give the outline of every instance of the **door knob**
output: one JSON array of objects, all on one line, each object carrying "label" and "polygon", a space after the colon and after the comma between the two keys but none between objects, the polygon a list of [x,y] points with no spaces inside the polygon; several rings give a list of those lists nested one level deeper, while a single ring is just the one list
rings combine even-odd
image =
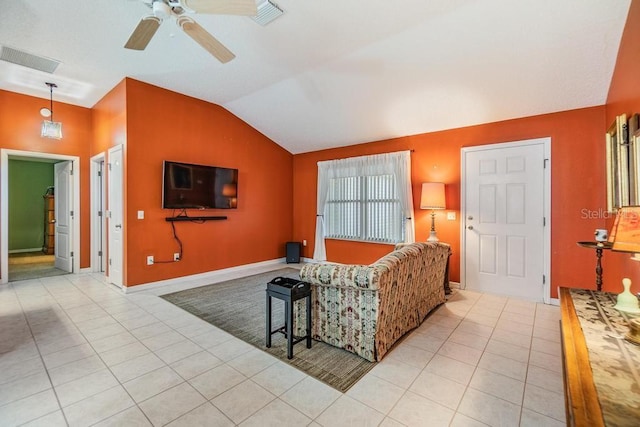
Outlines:
[{"label": "door knob", "polygon": [[471,225],[470,224],[467,228],[470,230],[473,230],[475,228]]},{"label": "door knob", "polygon": [[468,218],[468,220],[473,220],[473,216],[469,215]]}]

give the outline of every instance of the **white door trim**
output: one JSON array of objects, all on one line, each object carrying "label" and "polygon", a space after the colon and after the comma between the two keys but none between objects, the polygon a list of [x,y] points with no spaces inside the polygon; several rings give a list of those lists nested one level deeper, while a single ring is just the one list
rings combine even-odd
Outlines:
[{"label": "white door trim", "polygon": [[465,262],[466,244],[465,219],[467,215],[465,203],[466,197],[466,190],[465,186],[466,178],[466,153],[477,151],[498,149],[520,147],[542,144],[544,149],[545,168],[543,173],[544,179],[543,211],[546,222],[544,229],[543,242],[543,255],[545,282],[544,281],[542,300],[548,305],[551,301],[551,297],[550,293],[551,285],[551,277],[550,273],[551,261],[551,154],[551,138],[548,137],[534,139],[492,144],[470,147],[463,147],[461,150],[461,186],[460,201],[461,205],[460,230],[461,247],[460,266],[460,285],[461,289],[466,289],[466,266]]},{"label": "white door trim", "polygon": [[[124,164],[124,144],[119,144],[108,149],[107,154],[107,168],[108,172],[107,177],[108,193],[107,197],[108,211],[107,231],[108,247],[108,254],[107,273],[106,278],[108,283],[111,283],[123,289],[127,289],[124,283],[125,258],[124,260],[125,229],[126,213],[124,203],[124,177],[125,173]],[[115,252],[116,245],[114,241],[116,234],[113,230],[113,207],[116,196],[120,206],[120,240],[120,245]],[[121,164],[120,177],[120,183],[121,187],[119,191],[115,191],[113,181],[113,168],[112,166],[114,153],[120,152]],[[115,265],[120,265],[120,274],[116,276],[112,272],[114,253],[120,257],[119,264],[117,260]]]},{"label": "white door trim", "polygon": [[73,273],[80,273],[80,220],[81,216],[80,203],[80,158],[77,156],[73,156],[9,149],[0,149],[0,284],[4,284],[8,283],[8,202],[8,162],[10,156],[68,161],[72,162],[74,171],[72,179],[74,192],[70,208],[74,212],[73,231],[73,249],[74,253],[73,262]]},{"label": "white door trim", "polygon": [[[106,235],[106,178],[104,170],[106,164],[105,153],[103,152],[90,158],[90,168],[91,208],[90,212],[91,230],[91,262],[90,271],[95,272],[103,272],[107,270],[104,265],[107,254]],[[98,174],[101,162],[103,166],[102,175],[99,180]],[[100,207],[102,207],[102,215],[99,214]],[[102,251],[102,258],[98,255]]]}]

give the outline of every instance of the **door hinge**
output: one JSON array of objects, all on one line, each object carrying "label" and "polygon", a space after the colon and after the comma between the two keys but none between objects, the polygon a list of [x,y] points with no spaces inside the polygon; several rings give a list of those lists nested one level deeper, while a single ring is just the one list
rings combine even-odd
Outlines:
[{"label": "door hinge", "polygon": [[98,251],[98,256],[102,256],[103,255],[102,251]]},{"label": "door hinge", "polygon": [[545,284],[546,284],[546,275],[543,274],[542,283]]},{"label": "door hinge", "polygon": [[97,173],[98,177],[102,177],[102,171],[97,171]]},{"label": "door hinge", "polygon": [[74,213],[74,211],[70,211],[70,215],[73,219]]},{"label": "door hinge", "polygon": [[102,211],[100,209],[98,212],[98,217],[102,217],[103,215]]},{"label": "door hinge", "polygon": [[546,225],[546,217],[543,217],[543,227],[547,226]]},{"label": "door hinge", "polygon": [[72,250],[70,253],[70,257],[73,257],[74,256],[74,252]]},{"label": "door hinge", "polygon": [[112,265],[112,259],[109,259],[109,265]]},{"label": "door hinge", "polygon": [[110,172],[112,169],[112,164],[110,163],[108,163],[108,168]]},{"label": "door hinge", "polygon": [[72,168],[71,166],[69,173],[69,175],[73,176],[74,174],[73,166]]},{"label": "door hinge", "polygon": [[546,169],[549,159],[545,159],[547,158],[543,159],[543,169]]}]

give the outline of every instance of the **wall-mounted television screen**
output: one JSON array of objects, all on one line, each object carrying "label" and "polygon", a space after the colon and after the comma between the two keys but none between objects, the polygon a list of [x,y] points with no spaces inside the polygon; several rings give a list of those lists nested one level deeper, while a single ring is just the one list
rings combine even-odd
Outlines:
[{"label": "wall-mounted television screen", "polygon": [[163,190],[162,207],[166,209],[232,209],[237,208],[237,192],[238,170],[236,169],[176,162],[164,161],[163,172]]}]

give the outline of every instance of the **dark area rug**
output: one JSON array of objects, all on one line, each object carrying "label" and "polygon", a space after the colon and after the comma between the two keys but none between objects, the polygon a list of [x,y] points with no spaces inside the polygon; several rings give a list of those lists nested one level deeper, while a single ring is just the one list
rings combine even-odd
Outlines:
[{"label": "dark area rug", "polygon": [[[305,343],[301,342],[294,346],[294,358],[290,360],[286,358],[286,338],[281,334],[273,334],[271,348],[265,348],[266,299],[265,292],[267,282],[279,276],[299,279],[299,271],[291,268],[274,271],[164,295],[162,298],[254,346],[297,368],[340,391],[345,392],[372,368],[375,364],[349,352],[315,340],[311,349],[307,349]],[[284,324],[284,302],[274,298],[272,302],[272,324],[273,330]]]}]

